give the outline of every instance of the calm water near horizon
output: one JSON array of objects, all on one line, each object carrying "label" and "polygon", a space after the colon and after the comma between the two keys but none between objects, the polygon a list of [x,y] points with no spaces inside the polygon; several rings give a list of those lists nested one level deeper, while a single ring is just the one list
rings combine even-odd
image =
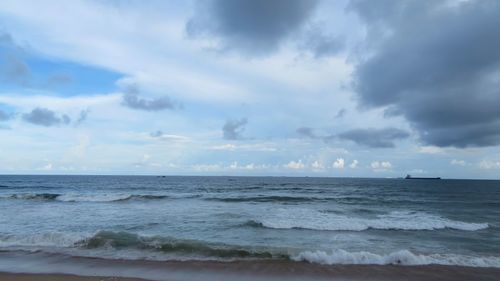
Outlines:
[{"label": "calm water near horizon", "polygon": [[500,181],[474,180],[420,180],[386,179],[259,177],[119,176],[5,176],[0,176],[0,251],[37,251],[116,259],[187,260],[283,259],[300,260],[325,264],[437,264],[500,267]]}]

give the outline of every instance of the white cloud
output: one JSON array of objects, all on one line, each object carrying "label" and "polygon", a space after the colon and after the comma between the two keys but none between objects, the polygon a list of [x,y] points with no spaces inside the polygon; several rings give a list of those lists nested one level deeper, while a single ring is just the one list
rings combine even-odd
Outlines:
[{"label": "white cloud", "polygon": [[375,171],[386,171],[391,169],[392,168],[392,164],[390,162],[386,161],[375,161],[370,164],[371,168]]},{"label": "white cloud", "polygon": [[317,160],[315,161],[311,164],[311,169],[312,167],[313,171],[321,171],[325,169],[324,165],[320,162]]},{"label": "white cloud", "polygon": [[38,170],[47,171],[51,171],[53,168],[53,164],[51,163],[47,163],[47,164],[39,168]]},{"label": "white cloud", "polygon": [[210,150],[225,150],[232,151],[236,150],[237,146],[233,144],[224,144],[222,145],[217,145],[209,147]]},{"label": "white cloud", "polygon": [[481,169],[489,170],[496,169],[500,169],[500,161],[490,161],[484,160],[479,163],[480,170]]},{"label": "white cloud", "polygon": [[297,160],[299,161],[290,161],[288,164],[284,165],[285,168],[297,170],[299,169],[303,169],[305,168],[305,164],[302,163],[302,160]]},{"label": "white cloud", "polygon": [[342,158],[337,158],[335,162],[333,163],[332,167],[335,169],[343,169],[344,167],[344,159]]},{"label": "white cloud", "polygon": [[246,151],[267,152],[274,152],[278,150],[272,143],[255,143],[251,144],[241,144],[237,145],[233,144],[226,144],[209,146],[208,149],[211,150],[235,151]]},{"label": "white cloud", "polygon": [[464,166],[466,165],[466,162],[467,161],[454,159],[450,161],[450,163],[451,165]]},{"label": "white cloud", "polygon": [[427,154],[441,154],[445,152],[446,151],[442,148],[435,146],[420,146],[417,151],[420,153]]},{"label": "white cloud", "polygon": [[348,166],[352,169],[353,169],[357,168],[358,162],[359,164],[358,160],[353,160],[351,164]]}]

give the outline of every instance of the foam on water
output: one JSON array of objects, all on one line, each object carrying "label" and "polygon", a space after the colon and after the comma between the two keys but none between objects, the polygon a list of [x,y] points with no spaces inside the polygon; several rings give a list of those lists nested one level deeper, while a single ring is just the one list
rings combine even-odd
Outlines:
[{"label": "foam on water", "polygon": [[317,230],[344,231],[362,231],[370,229],[391,230],[426,230],[453,229],[467,231],[474,231],[488,228],[490,226],[486,223],[472,223],[452,220],[435,215],[419,212],[393,212],[372,218],[351,217],[307,209],[279,209],[253,221],[267,228],[284,229],[288,229],[299,228]]},{"label": "foam on water", "polygon": [[135,194],[78,194],[70,193],[66,194],[48,193],[22,193],[20,194],[14,194],[5,196],[1,196],[0,198],[5,199],[37,200],[55,201],[70,202],[115,202],[131,200],[149,200],[164,199],[170,197],[165,195],[151,195],[147,194],[143,195]]},{"label": "foam on water", "polygon": [[467,266],[474,267],[495,267],[500,268],[500,257],[477,257],[454,254],[433,254],[427,255],[419,254],[415,254],[407,250],[402,250],[383,255],[364,251],[356,252],[350,252],[340,249],[329,252],[321,251],[305,251],[291,258],[296,261],[307,261],[312,263],[316,263],[329,265],[342,264],[355,264],[394,265],[432,265],[430,264],[443,265]]},{"label": "foam on water", "polygon": [[87,237],[87,235],[74,233],[68,233],[54,232],[52,233],[47,233],[27,235],[11,235],[7,234],[3,235],[0,235],[0,247],[70,247],[74,246],[78,242]]}]

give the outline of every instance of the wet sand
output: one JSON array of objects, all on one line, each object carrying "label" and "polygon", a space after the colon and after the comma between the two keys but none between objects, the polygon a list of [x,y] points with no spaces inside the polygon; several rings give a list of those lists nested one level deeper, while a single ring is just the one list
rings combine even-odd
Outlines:
[{"label": "wet sand", "polygon": [[5,281],[130,281],[148,280],[169,281],[215,281],[230,280],[234,281],[267,280],[286,281],[293,280],[329,280],[362,281],[366,280],[387,281],[494,281],[500,280],[500,268],[486,268],[431,265],[427,266],[363,265],[348,265],[330,266],[300,262],[268,260],[252,261],[219,262],[211,261],[177,261],[113,260],[94,258],[71,257],[66,255],[18,252],[0,252],[0,276],[0,280]]},{"label": "wet sand", "polygon": [[0,273],[0,280],[5,281],[148,281],[144,279],[131,278],[115,277],[94,277],[82,276],[63,274],[32,274],[10,273]]}]

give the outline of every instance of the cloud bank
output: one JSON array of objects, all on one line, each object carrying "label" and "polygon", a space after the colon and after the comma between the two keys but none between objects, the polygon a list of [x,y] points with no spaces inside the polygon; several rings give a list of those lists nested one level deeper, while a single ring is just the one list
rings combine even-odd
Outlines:
[{"label": "cloud bank", "polygon": [[500,71],[500,11],[500,2],[487,0],[483,1],[464,1],[451,5],[449,1],[373,1],[360,0],[351,2],[350,8],[356,12],[369,28],[369,52],[374,54],[362,59],[355,69],[355,87],[362,105],[368,107],[388,107],[387,115],[403,115],[419,133],[422,143],[441,147],[452,146],[462,148],[472,146],[492,146],[500,144],[500,82],[497,78]]}]

